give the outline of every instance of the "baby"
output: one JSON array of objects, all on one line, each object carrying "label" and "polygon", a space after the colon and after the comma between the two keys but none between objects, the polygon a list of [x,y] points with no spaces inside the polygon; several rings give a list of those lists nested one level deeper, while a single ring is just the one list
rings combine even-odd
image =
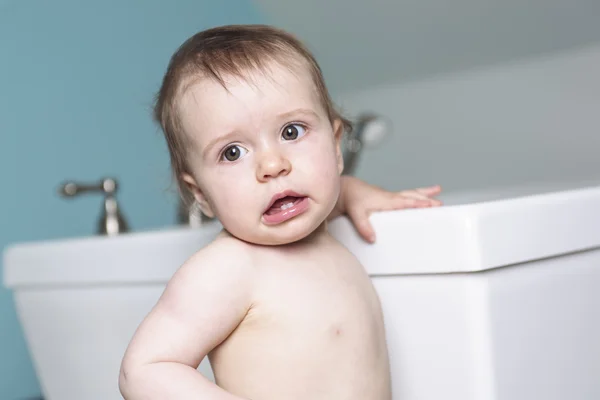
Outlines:
[{"label": "baby", "polygon": [[[215,240],[192,256],[173,276],[155,307],[139,326],[124,356],[119,381],[121,393],[126,399],[297,400],[391,400],[390,375],[383,320],[379,300],[368,275],[354,256],[327,232],[327,220],[346,212],[365,239],[374,241],[368,219],[370,211],[437,205],[438,186],[393,194],[348,177],[341,178],[343,164],[340,143],[348,123],[334,108],[316,61],[301,43],[287,33],[271,27],[254,25],[220,27],[198,33],[183,44],[173,56],[158,96],[155,114],[165,133],[173,168],[185,195],[196,201],[206,215],[218,218],[224,228]],[[209,356],[216,383],[209,381],[196,370],[204,356]]]}]

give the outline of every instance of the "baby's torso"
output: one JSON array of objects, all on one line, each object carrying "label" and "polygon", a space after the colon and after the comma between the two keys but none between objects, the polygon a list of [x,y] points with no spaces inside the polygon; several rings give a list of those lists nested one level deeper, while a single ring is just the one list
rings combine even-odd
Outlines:
[{"label": "baby's torso", "polygon": [[349,251],[332,239],[328,239],[312,246],[287,249],[266,249],[258,251],[256,260],[258,277],[255,299],[245,319],[224,343],[211,352],[210,359],[218,385],[234,394],[254,400],[286,399],[371,400],[390,400],[389,367],[383,321],[378,297],[366,272]]}]

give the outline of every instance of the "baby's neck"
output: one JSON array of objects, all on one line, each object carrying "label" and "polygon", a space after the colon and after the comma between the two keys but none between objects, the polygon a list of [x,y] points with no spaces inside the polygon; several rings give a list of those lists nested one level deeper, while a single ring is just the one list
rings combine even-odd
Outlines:
[{"label": "baby's neck", "polygon": [[327,221],[325,220],[312,232],[307,236],[293,243],[288,244],[291,245],[297,245],[312,244],[317,243],[323,240],[327,240],[330,236],[327,225]]}]

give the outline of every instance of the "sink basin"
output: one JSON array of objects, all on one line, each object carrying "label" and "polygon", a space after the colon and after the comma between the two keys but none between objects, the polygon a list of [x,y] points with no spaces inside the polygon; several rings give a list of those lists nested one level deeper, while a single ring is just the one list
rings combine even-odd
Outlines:
[{"label": "sink basin", "polygon": [[[600,313],[600,243],[600,185],[557,190],[550,188],[484,192],[446,197],[447,207],[377,213],[370,217],[379,237],[373,246],[362,241],[346,218],[339,218],[330,224],[330,232],[358,257],[374,281],[383,303],[392,367],[394,396],[404,400],[450,398],[471,399],[600,398],[600,384],[590,371],[600,371],[600,326],[591,316]],[[51,400],[120,399],[116,381],[121,357],[135,329],[159,297],[168,279],[189,256],[211,241],[222,227],[217,223],[199,228],[176,228],[110,237],[91,237],[16,244],[4,250],[4,284],[13,291],[18,312],[45,397]],[[571,363],[572,373],[559,362],[553,364],[522,351],[553,348]],[[493,322],[510,314],[517,331],[508,333]],[[564,382],[581,386],[566,393],[555,385]],[[212,380],[210,366],[205,359],[198,369]],[[561,336],[579,338],[568,345],[560,344]],[[556,338],[543,336],[548,331],[561,333]],[[561,305],[549,311],[543,304]],[[576,318],[570,311],[579,309]]]}]

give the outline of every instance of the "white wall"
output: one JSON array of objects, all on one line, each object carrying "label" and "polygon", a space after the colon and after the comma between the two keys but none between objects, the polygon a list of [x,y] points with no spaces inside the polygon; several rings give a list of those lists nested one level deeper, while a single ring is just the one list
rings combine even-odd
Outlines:
[{"label": "white wall", "polygon": [[494,186],[517,185],[532,182],[600,178],[600,44],[577,50],[484,69],[437,77],[418,82],[392,84],[338,96],[338,103],[352,117],[362,111],[373,111],[389,116],[394,122],[394,133],[380,147],[363,152],[357,175],[374,183],[392,189],[404,188],[439,183],[450,191]]},{"label": "white wall", "polygon": [[253,0],[269,16],[270,21],[298,35],[315,53],[324,72],[330,88],[339,91],[361,90],[396,79],[413,80],[436,74],[511,61],[525,57],[570,49],[600,41],[600,1],[588,0],[422,0],[418,1],[362,0],[305,0],[299,1]]}]

